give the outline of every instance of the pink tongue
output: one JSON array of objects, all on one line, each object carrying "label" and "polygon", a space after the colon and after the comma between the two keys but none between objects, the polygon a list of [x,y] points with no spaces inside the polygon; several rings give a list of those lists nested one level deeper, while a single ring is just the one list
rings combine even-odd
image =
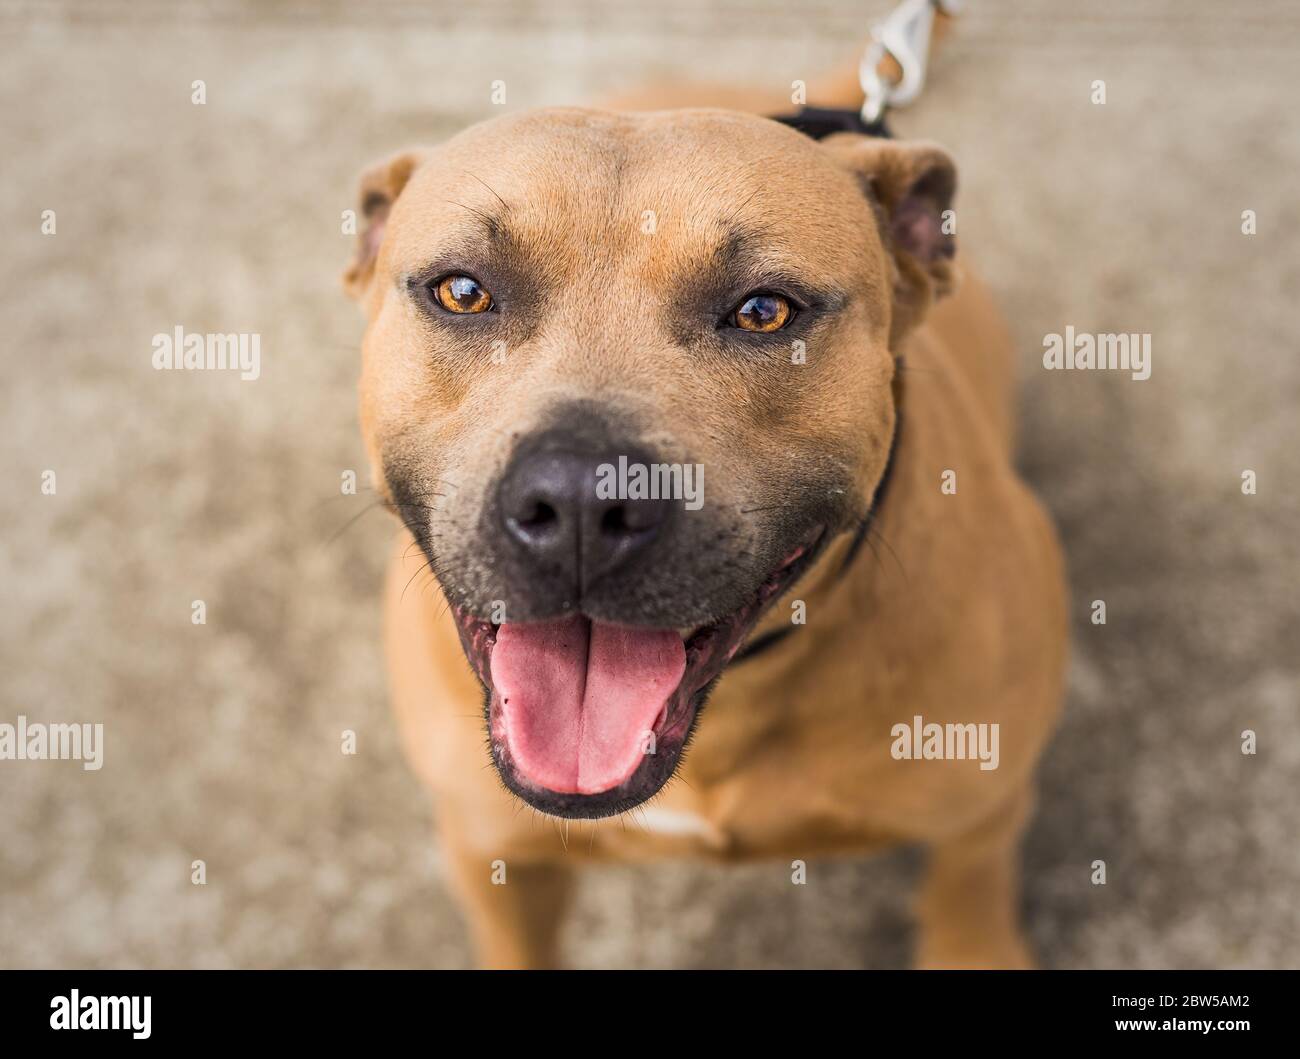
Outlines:
[{"label": "pink tongue", "polygon": [[499,697],[507,740],[515,767],[530,781],[559,793],[601,793],[624,782],[642,761],[648,745],[648,735],[664,705],[681,680],[685,669],[685,649],[676,631],[614,626],[576,616],[551,622],[502,624],[498,632],[490,663],[493,684]]}]

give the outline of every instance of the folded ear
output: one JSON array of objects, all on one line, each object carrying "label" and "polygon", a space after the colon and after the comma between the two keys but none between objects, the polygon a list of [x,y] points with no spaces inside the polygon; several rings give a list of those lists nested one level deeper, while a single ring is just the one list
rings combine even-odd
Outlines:
[{"label": "folded ear", "polygon": [[353,259],[345,271],[343,279],[345,289],[353,298],[361,298],[371,279],[391,209],[412,175],[429,153],[424,150],[406,150],[368,168],[361,176],[358,195],[358,243]]},{"label": "folded ear", "polygon": [[956,164],[947,152],[932,143],[900,141],[846,134],[829,137],[824,143],[858,176],[877,213],[882,240],[893,261],[894,307],[891,346],[922,320],[934,300],[951,292],[956,284],[954,218],[951,209],[957,186]]}]

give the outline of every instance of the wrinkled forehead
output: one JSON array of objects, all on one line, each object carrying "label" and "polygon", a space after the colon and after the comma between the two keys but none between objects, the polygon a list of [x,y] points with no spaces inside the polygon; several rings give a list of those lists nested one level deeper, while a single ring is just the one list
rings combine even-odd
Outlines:
[{"label": "wrinkled forehead", "polygon": [[702,110],[628,114],[573,109],[538,111],[479,124],[441,146],[422,164],[398,202],[393,218],[390,269],[411,274],[446,256],[488,247],[543,263],[567,251],[580,251],[598,265],[651,255],[684,268],[724,257],[750,259],[755,268],[852,272],[877,239],[869,200],[858,180],[813,141],[777,123],[738,113]]}]

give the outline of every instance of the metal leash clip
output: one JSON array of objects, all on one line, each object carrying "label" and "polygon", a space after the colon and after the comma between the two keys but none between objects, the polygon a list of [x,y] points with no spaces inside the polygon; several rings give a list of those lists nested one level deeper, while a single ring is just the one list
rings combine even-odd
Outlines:
[{"label": "metal leash clip", "polygon": [[[859,79],[865,97],[861,113],[863,123],[874,125],[880,122],[887,107],[902,106],[914,101],[925,82],[931,33],[936,10],[948,15],[958,14],[963,0],[903,0],[892,13],[872,29],[872,38],[860,65]],[[881,75],[880,66],[887,57],[894,59],[901,71],[898,81],[888,81]]]}]

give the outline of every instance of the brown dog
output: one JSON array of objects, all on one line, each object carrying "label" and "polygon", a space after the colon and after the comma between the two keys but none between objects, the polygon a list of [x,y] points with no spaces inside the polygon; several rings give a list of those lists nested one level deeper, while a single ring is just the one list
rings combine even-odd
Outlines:
[{"label": "brown dog", "polygon": [[[919,909],[921,965],[1025,967],[1029,959],[1017,927],[1016,848],[1031,804],[1032,770],[1057,715],[1066,648],[1061,556],[1050,523],[1011,466],[1009,340],[983,289],[967,274],[959,290],[945,219],[956,185],[953,161],[936,146],[840,134],[819,142],[764,118],[718,108],[639,113],[553,108],[482,122],[435,149],[406,152],[368,171],[360,195],[368,226],[346,280],[368,314],[360,392],[362,426],[376,484],[405,525],[389,569],[387,620],[392,690],[410,760],[436,797],[440,835],[484,965],[549,966],[572,866],[581,858],[808,858],[921,841],[933,852]],[[545,815],[586,820],[574,837],[521,809],[521,799]],[[597,821],[624,812],[626,827]]]}]

